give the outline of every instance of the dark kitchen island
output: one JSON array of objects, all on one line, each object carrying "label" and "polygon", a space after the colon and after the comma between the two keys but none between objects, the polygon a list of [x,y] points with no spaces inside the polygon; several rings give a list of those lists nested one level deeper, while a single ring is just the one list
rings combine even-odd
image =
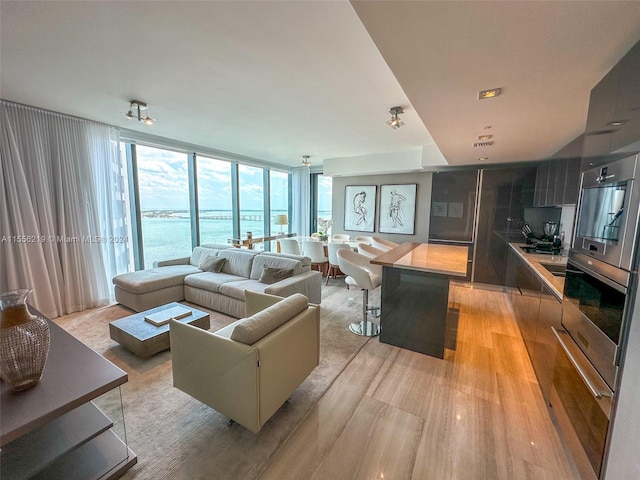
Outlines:
[{"label": "dark kitchen island", "polygon": [[383,266],[381,301],[381,326],[380,341],[389,344],[443,359],[445,346],[452,340],[447,338],[447,327],[449,284],[451,277],[465,278],[467,272],[468,258],[468,247],[447,245],[416,243],[405,243],[371,260],[371,263]]}]

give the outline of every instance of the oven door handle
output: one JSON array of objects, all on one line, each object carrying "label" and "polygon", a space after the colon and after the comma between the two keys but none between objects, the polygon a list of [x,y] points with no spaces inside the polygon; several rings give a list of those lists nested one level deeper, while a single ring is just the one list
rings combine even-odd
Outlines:
[{"label": "oven door handle", "polygon": [[596,399],[600,399],[604,397],[611,397],[612,393],[606,389],[599,389],[589,377],[589,376],[576,359],[570,348],[562,337],[565,333],[558,332],[555,327],[551,327],[552,330],[562,348],[576,370],[584,383]]}]

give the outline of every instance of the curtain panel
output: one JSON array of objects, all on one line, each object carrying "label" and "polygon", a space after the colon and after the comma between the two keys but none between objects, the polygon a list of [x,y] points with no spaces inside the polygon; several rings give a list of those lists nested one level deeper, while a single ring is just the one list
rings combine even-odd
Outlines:
[{"label": "curtain panel", "polygon": [[22,288],[33,288],[28,301],[50,318],[106,304],[112,299],[111,277],[127,270],[129,255],[127,232],[125,184],[119,151],[119,134],[116,128],[80,119],[0,100],[0,114],[2,121],[0,144],[0,185],[3,200],[0,211],[0,291]]}]

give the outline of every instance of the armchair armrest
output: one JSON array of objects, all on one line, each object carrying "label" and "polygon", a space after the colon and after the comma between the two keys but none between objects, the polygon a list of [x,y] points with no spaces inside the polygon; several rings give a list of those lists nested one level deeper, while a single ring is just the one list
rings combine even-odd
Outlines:
[{"label": "armchair armrest", "polygon": [[245,305],[246,311],[245,316],[248,317],[257,313],[282,300],[283,297],[247,290],[245,290]]},{"label": "armchair armrest", "polygon": [[180,258],[166,260],[156,261],[153,262],[153,266],[154,268],[158,267],[174,265],[189,265],[190,261],[190,257],[184,257]]}]

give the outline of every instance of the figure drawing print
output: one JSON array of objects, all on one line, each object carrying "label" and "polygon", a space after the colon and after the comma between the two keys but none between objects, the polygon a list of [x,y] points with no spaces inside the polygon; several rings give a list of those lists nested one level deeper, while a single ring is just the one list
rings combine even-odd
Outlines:
[{"label": "figure drawing print", "polygon": [[404,213],[402,207],[402,203],[406,201],[406,198],[395,190],[395,189],[390,192],[390,202],[388,210],[388,214],[392,222],[394,228],[404,227],[402,220]]},{"label": "figure drawing print", "polygon": [[360,191],[354,195],[353,200],[353,212],[355,215],[356,225],[366,225],[367,221],[367,210],[365,206],[366,198],[366,191]]},{"label": "figure drawing print", "polygon": [[367,232],[374,232],[375,208],[376,186],[345,186],[345,205],[344,218],[345,230],[351,230]]},{"label": "figure drawing print", "polygon": [[380,223],[379,232],[384,233],[414,234],[415,206],[417,184],[408,184],[406,185],[382,185],[380,196]]}]

